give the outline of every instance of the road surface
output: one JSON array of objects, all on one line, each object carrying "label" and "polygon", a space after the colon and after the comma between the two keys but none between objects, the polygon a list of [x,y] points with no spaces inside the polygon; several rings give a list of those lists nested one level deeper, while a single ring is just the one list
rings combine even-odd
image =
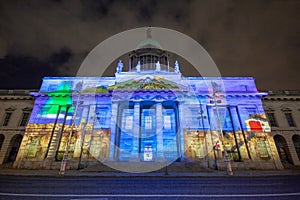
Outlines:
[{"label": "road surface", "polygon": [[296,176],[253,177],[214,177],[202,178],[194,177],[189,178],[161,177],[121,177],[117,178],[107,177],[38,177],[14,176],[0,176],[0,199],[28,199],[32,200],[37,199],[80,199],[84,200],[91,199],[97,200],[124,199],[300,199],[300,175]]}]

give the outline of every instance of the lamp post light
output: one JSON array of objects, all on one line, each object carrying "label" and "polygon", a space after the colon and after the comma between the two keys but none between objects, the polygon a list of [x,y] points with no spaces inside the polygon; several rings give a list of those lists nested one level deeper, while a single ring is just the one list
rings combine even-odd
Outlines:
[{"label": "lamp post light", "polygon": [[220,137],[221,144],[224,151],[224,157],[227,169],[227,173],[229,176],[233,176],[233,173],[231,163],[229,159],[228,154],[226,148],[224,144],[224,139],[223,134],[222,125],[218,109],[218,106],[216,98],[216,93],[218,92],[214,91],[213,95],[214,101],[214,105],[216,109],[217,119],[219,124],[220,132],[219,139]]}]

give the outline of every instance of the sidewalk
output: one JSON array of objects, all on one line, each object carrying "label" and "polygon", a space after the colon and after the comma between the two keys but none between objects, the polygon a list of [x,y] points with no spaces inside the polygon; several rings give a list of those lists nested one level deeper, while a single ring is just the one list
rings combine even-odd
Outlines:
[{"label": "sidewalk", "polygon": [[[172,177],[176,178],[191,177],[229,177],[225,171],[200,172],[170,172],[166,176],[164,172],[135,173],[117,172],[90,172],[82,170],[66,170],[64,177],[107,177],[105,178],[113,177],[133,177],[131,178],[138,177]],[[0,171],[0,176],[26,176],[49,177],[62,177],[59,174],[59,170],[34,170],[18,169],[14,169],[2,168]],[[294,170],[286,170],[278,171],[280,170],[274,171],[260,170],[238,171],[234,171],[233,177],[257,177],[280,176],[287,176],[300,175],[300,170]]]}]

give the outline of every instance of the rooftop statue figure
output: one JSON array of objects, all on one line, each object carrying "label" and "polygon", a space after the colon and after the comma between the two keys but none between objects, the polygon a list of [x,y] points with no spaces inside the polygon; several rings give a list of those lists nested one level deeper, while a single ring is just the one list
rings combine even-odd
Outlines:
[{"label": "rooftop statue figure", "polygon": [[176,60],[175,63],[174,68],[174,72],[179,73],[180,73],[178,60]]},{"label": "rooftop statue figure", "polygon": [[161,69],[161,67],[159,61],[157,61],[156,66],[155,64],[156,68],[155,71],[160,71]]},{"label": "rooftop statue figure", "polygon": [[139,60],[136,66],[137,73],[138,72],[140,72],[141,66],[141,64]]},{"label": "rooftop statue figure", "polygon": [[124,66],[121,60],[119,60],[116,71],[118,73],[122,72],[122,70]]}]

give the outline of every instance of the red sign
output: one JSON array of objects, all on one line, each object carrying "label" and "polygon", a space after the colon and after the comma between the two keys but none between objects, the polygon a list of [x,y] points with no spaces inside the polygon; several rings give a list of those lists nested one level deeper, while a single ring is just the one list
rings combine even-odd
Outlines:
[{"label": "red sign", "polygon": [[215,146],[214,147],[215,150],[219,150],[220,149],[220,145],[219,142],[216,142]]}]

